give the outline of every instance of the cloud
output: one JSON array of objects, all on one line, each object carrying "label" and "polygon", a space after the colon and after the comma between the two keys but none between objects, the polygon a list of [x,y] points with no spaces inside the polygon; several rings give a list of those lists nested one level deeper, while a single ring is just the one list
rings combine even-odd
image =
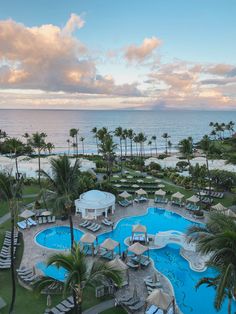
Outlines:
[{"label": "cloud", "polygon": [[72,13],[65,27],[61,28],[51,24],[28,28],[24,25],[11,20],[0,21],[0,65],[0,87],[4,88],[25,89],[35,89],[47,91],[61,91],[75,93],[108,94],[131,96],[137,96],[141,94],[137,87],[137,83],[116,85],[114,79],[109,79],[105,76],[101,76],[98,81],[98,71],[95,63],[89,55],[88,48],[73,36],[73,31],[77,28],[83,27],[84,23],[82,18]]},{"label": "cloud", "polygon": [[124,56],[128,62],[141,62],[152,55],[152,53],[159,45],[160,47],[161,42],[158,38],[154,37],[150,37],[152,38],[145,38],[140,46],[132,45],[131,45],[125,49],[125,53]]}]

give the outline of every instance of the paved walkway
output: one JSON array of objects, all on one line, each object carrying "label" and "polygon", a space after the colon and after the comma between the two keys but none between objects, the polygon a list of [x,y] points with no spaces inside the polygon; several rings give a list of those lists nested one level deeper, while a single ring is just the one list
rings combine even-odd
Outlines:
[{"label": "paved walkway", "polygon": [[98,314],[102,312],[115,306],[115,299],[111,299],[113,300],[110,300],[102,302],[95,306],[83,312],[83,314]]},{"label": "paved walkway", "polygon": [[0,217],[0,225],[4,223],[8,220],[10,219],[10,213],[5,214],[4,216]]}]

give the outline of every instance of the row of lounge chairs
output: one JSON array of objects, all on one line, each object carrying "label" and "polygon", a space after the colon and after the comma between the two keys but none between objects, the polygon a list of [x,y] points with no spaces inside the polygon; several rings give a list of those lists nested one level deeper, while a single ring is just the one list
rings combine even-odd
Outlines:
[{"label": "row of lounge chairs", "polygon": [[147,259],[149,258],[143,255],[142,255],[138,257],[137,256],[133,257],[127,262],[127,266],[128,266],[132,269],[136,270],[140,268],[140,266],[142,267],[146,267],[151,263],[150,259]]},{"label": "row of lounge chairs", "polygon": [[123,306],[127,307],[129,311],[133,312],[138,311],[145,305],[145,301],[141,300],[138,296],[125,296],[121,298],[120,298],[117,300],[118,304],[122,304]]},{"label": "row of lounge chairs", "polygon": [[174,201],[171,201],[171,205],[179,206],[180,207],[184,205],[184,203],[180,201],[176,200],[172,200]]},{"label": "row of lounge chairs", "polygon": [[135,198],[134,201],[138,203],[140,203],[147,202],[149,199],[145,197],[138,197],[140,198]]},{"label": "row of lounge chairs", "polygon": [[203,190],[199,192],[203,195],[210,196],[216,198],[220,198],[221,200],[224,196],[224,193],[222,192],[216,192],[207,190]]},{"label": "row of lounge chairs", "polygon": [[121,200],[118,202],[120,206],[125,207],[127,207],[133,204],[133,202],[129,200],[125,199]]},{"label": "row of lounge chairs", "polygon": [[50,314],[60,314],[64,313],[71,312],[71,311],[74,307],[74,301],[72,296],[71,296],[66,299],[60,302],[59,304],[52,308],[47,310],[45,313]]},{"label": "row of lounge chairs", "polygon": [[201,199],[202,203],[208,204],[212,204],[214,200],[213,199],[208,197],[204,197],[203,199],[202,197],[202,201]]},{"label": "row of lounge chairs", "polygon": [[32,286],[39,278],[39,276],[34,274],[34,273],[33,269],[29,268],[22,268],[17,270],[18,279],[23,282],[23,283],[27,285],[31,285]]},{"label": "row of lounge chairs", "polygon": [[160,282],[158,281],[160,280],[154,281],[153,278],[149,277],[148,277],[144,279],[144,282],[148,292],[148,294],[151,294],[153,290],[160,288],[162,288],[162,286]]},{"label": "row of lounge chairs", "polygon": [[36,226],[37,224],[38,223],[31,218],[28,218],[28,219],[21,221],[17,223],[18,227],[24,230],[24,229],[32,227],[32,226]]},{"label": "row of lounge chairs", "polygon": [[38,223],[41,224],[54,223],[56,221],[56,217],[54,216],[42,216],[44,217],[39,217],[38,219]]},{"label": "row of lounge chairs", "polygon": [[[0,254],[0,269],[9,269],[11,266],[11,233],[10,231],[6,231],[3,243]],[[16,247],[18,244],[18,235],[19,235],[18,231],[14,231],[14,258],[15,256],[16,251]]]},{"label": "row of lounge chairs", "polygon": [[94,223],[92,223],[87,220],[85,220],[85,221],[79,224],[79,226],[87,229],[93,232],[97,232],[99,229],[100,231],[101,225]]},{"label": "row of lounge chairs", "polygon": [[168,199],[166,198],[157,198],[159,197],[155,198],[154,202],[156,203],[167,204],[168,203]]},{"label": "row of lounge chairs", "polygon": [[196,211],[200,210],[200,207],[196,205],[192,204],[187,204],[186,207],[186,209],[193,211]]}]

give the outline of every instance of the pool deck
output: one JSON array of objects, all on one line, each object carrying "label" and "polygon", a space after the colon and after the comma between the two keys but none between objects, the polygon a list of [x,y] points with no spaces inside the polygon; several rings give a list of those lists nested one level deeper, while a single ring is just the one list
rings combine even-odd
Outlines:
[{"label": "pool deck", "polygon": [[[21,263],[21,267],[27,267],[32,268],[39,262],[46,261],[50,255],[59,251],[45,248],[36,244],[34,240],[36,234],[44,229],[56,226],[69,226],[69,221],[64,221],[58,220],[53,224],[39,225],[23,231],[24,245],[24,252]],[[117,292],[117,296],[131,294],[133,293],[134,287],[136,287],[139,296],[144,300],[147,298],[147,291],[143,279],[148,276],[153,276],[154,272],[157,271],[159,279],[164,291],[173,295],[173,289],[169,280],[155,269],[153,265],[150,265],[149,267],[143,270],[141,269],[137,271],[129,270],[130,278],[130,282],[129,286],[122,288]],[[198,220],[194,219],[191,214],[182,208],[177,208],[170,205],[169,204],[160,206],[153,203],[152,199],[148,203],[138,204],[135,203],[125,209],[117,204],[115,214],[109,217],[115,224],[121,219],[125,217],[144,215],[147,211],[147,207],[161,207],[181,215],[181,216],[194,222],[204,222],[204,219]],[[79,228],[79,224],[82,220],[80,216],[73,216],[74,228],[77,228],[86,233],[86,229]],[[111,230],[111,227],[107,227],[101,224],[102,226],[97,235]],[[191,260],[197,260],[197,256],[189,255],[189,252],[181,252],[186,259],[190,256]],[[144,313],[144,309],[135,313]],[[101,223],[101,219],[97,219],[97,223]],[[40,274],[40,271],[36,269],[36,273]]]}]

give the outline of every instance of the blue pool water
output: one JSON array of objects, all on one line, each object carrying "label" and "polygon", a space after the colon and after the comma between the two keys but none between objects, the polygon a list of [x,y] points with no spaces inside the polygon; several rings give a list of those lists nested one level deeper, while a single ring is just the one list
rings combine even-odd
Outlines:
[{"label": "blue pool water", "polygon": [[[70,247],[70,228],[66,226],[58,226],[56,227],[48,228],[44,230],[36,235],[35,240],[38,244],[47,248],[61,250],[69,249]],[[74,235],[75,241],[79,241],[83,233],[79,230],[78,229],[74,229]]]},{"label": "blue pool water", "polygon": [[[214,294],[214,290],[203,286],[196,291],[195,286],[199,279],[205,276],[209,277],[214,275],[213,270],[209,269],[204,272],[199,273],[191,270],[187,261],[179,255],[179,247],[175,245],[170,245],[162,249],[156,250],[150,250],[150,257],[152,258],[157,269],[165,275],[171,282],[174,289],[177,302],[184,314],[214,314],[218,313],[222,314],[227,313],[227,306],[226,301],[220,312],[216,312],[213,306]],[[174,230],[182,232],[186,232],[187,228],[193,225],[193,223],[174,213],[159,209],[149,208],[148,213],[144,216],[124,218],[119,222],[114,230],[98,236],[98,243],[101,243],[106,238],[110,237],[120,242],[122,251],[126,249],[126,246],[123,240],[131,235],[132,225],[140,223],[146,226],[149,234],[154,234],[160,231]],[[35,241],[43,246],[60,250],[70,248],[70,240],[69,227],[54,227],[43,231],[36,236]],[[63,276],[62,271],[54,267],[47,267],[41,264],[38,267],[48,275],[63,281]],[[83,233],[75,228],[75,239],[78,241]],[[236,306],[234,302],[232,311],[236,311]]]}]

